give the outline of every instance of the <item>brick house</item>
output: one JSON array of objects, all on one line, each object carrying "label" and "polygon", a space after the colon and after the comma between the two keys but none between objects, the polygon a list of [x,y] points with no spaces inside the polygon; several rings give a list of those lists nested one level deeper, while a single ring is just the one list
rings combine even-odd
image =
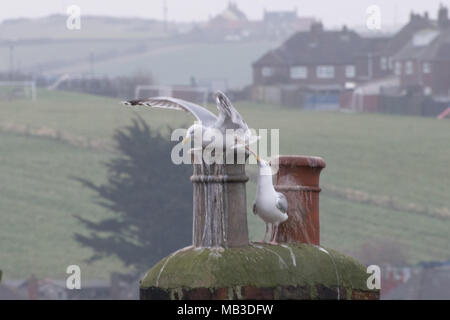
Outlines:
[{"label": "brick house", "polygon": [[428,108],[427,113],[422,109],[421,114],[428,114],[431,109],[440,109],[444,106],[434,106],[435,102],[443,102],[450,99],[450,23],[447,7],[440,6],[437,20],[430,19],[427,13],[422,15],[411,12],[409,22],[391,37],[379,37],[371,38],[363,37],[355,32],[344,27],[340,30],[324,30],[320,23],[314,23],[309,32],[297,32],[277,48],[268,52],[253,64],[253,76],[252,99],[261,102],[298,107],[315,108],[333,108],[337,106],[354,108],[355,101],[359,101],[357,109],[375,111],[379,109],[380,95],[401,96],[411,92],[418,92],[430,98],[421,108]]},{"label": "brick house", "polygon": [[422,90],[423,95],[431,95],[435,97],[450,97],[450,22],[447,8],[441,7],[438,14],[438,19],[428,26],[415,33],[410,40],[398,53],[393,56],[394,73],[400,78],[401,87],[405,89],[411,89]]},{"label": "brick house", "polygon": [[[371,52],[375,52],[388,39],[364,39],[355,32],[344,27],[340,30],[324,30],[322,23],[314,23],[309,31],[296,33],[276,49],[268,52],[253,64],[253,100],[272,103],[304,106],[312,104],[324,104],[339,106],[339,92],[361,80],[366,80]],[[295,103],[303,98],[303,102]],[[291,98],[284,99],[287,96]]]},{"label": "brick house", "polygon": [[379,53],[379,62],[377,67],[383,75],[393,74],[394,68],[394,56],[409,42],[410,42],[414,35],[421,30],[431,28],[434,26],[433,21],[429,17],[427,12],[422,15],[411,12],[409,22],[404,26],[390,38],[386,45]]}]

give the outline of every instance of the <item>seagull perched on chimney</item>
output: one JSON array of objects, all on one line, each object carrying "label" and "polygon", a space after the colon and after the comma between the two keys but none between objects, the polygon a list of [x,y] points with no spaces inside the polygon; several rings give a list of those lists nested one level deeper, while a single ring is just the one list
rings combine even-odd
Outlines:
[{"label": "seagull perched on chimney", "polygon": [[253,205],[253,213],[261,218],[266,223],[266,229],[263,241],[265,244],[270,223],[272,227],[270,241],[271,244],[276,244],[276,239],[279,224],[287,220],[288,218],[287,212],[288,208],[288,202],[285,196],[281,193],[275,190],[272,179],[272,171],[269,163],[262,159],[247,148],[249,152],[254,154],[256,158],[258,166],[258,175],[256,199]]}]

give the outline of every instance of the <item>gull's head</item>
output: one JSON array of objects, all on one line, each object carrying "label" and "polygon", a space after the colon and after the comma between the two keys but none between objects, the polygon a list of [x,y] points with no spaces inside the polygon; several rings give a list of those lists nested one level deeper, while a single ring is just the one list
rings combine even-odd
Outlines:
[{"label": "gull's head", "polygon": [[269,167],[269,164],[257,154],[255,155],[257,162],[257,163],[260,168],[265,167]]},{"label": "gull's head", "polygon": [[215,94],[216,103],[218,104],[227,105],[231,106],[232,105],[230,100],[228,98],[222,91],[218,90]]}]

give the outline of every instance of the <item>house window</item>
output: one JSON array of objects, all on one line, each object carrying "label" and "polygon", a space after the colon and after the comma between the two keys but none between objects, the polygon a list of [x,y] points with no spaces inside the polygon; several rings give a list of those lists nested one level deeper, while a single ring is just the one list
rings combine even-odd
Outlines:
[{"label": "house window", "polygon": [[334,66],[317,66],[316,72],[318,78],[329,79],[334,78],[334,72],[335,74]]},{"label": "house window", "polygon": [[428,87],[424,87],[424,95],[431,95],[432,91],[432,90],[431,88],[427,86]]},{"label": "house window", "polygon": [[393,58],[391,56],[388,60],[388,69],[391,70],[394,68]]},{"label": "house window", "polygon": [[407,61],[405,67],[405,73],[409,75],[412,74],[413,74],[413,62],[411,61]]},{"label": "house window", "polygon": [[271,77],[273,74],[273,68],[269,67],[264,67],[261,69],[261,73],[263,77]]},{"label": "house window", "polygon": [[431,73],[431,64],[428,62],[424,62],[423,65],[423,72],[424,74],[428,74]]},{"label": "house window", "polygon": [[380,69],[382,70],[386,70],[388,67],[388,59],[385,57],[381,57],[380,62]]},{"label": "house window", "polygon": [[290,75],[292,79],[306,79],[308,75],[308,71],[306,66],[295,66],[290,68]]},{"label": "house window", "polygon": [[347,78],[354,78],[355,76],[355,66],[351,65],[347,65],[345,68],[345,74]]},{"label": "house window", "polygon": [[395,64],[395,74],[397,75],[401,75],[402,71],[402,63],[399,61],[398,60]]}]

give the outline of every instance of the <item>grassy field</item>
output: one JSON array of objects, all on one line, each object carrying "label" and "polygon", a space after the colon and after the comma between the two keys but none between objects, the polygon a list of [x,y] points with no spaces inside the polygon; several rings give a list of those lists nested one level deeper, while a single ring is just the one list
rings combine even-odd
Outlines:
[{"label": "grassy field", "polygon": [[[353,189],[381,196],[391,195],[403,203],[413,203],[434,208],[450,208],[450,173],[449,122],[423,118],[326,112],[305,112],[246,103],[236,103],[239,109],[252,128],[280,128],[280,153],[315,155],[323,157],[328,165],[321,174],[321,184]],[[4,279],[28,276],[33,272],[40,276],[61,277],[69,264],[80,264],[87,278],[108,277],[109,271],[125,269],[117,260],[109,259],[87,267],[82,260],[90,255],[89,249],[81,248],[73,239],[73,233],[83,230],[73,217],[74,213],[98,219],[109,214],[95,203],[94,195],[69,177],[74,176],[85,177],[98,182],[105,180],[106,173],[102,163],[113,156],[110,152],[89,150],[51,139],[1,132],[0,137],[0,269],[4,270]],[[427,260],[442,260],[450,258],[450,218],[438,218],[428,215],[361,203],[323,193],[321,197],[321,240],[323,245],[349,253],[355,252],[365,244],[389,241],[400,245],[410,263]],[[46,127],[93,139],[111,140],[113,130],[127,124],[138,112],[155,130],[165,128],[167,123],[174,127],[188,124],[192,119],[185,113],[173,111],[124,108],[116,100],[79,94],[39,91],[37,101],[0,102],[0,124],[20,125],[35,129]],[[249,212],[250,238],[259,239],[262,235],[264,224]],[[253,166],[248,167],[252,180],[246,187],[249,207],[254,197]]]}]

